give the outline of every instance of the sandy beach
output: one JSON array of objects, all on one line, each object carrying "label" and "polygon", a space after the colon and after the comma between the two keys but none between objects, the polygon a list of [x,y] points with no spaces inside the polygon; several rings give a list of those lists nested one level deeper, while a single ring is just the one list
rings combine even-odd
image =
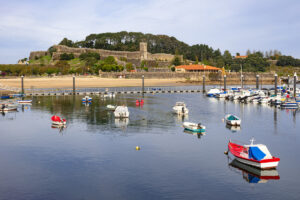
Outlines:
[{"label": "sandy beach", "polygon": [[[101,78],[92,76],[94,77],[76,77],[76,88],[101,87],[127,87],[142,86],[142,79],[129,79],[115,78],[117,79],[109,78]],[[37,78],[30,78],[24,77],[24,88],[69,88],[73,87],[73,77],[55,77],[47,78],[49,77]],[[145,79],[145,86],[173,86],[186,85],[185,80],[183,79]],[[7,79],[0,79],[0,84],[11,87],[17,88],[21,88],[21,78],[9,78]]]}]

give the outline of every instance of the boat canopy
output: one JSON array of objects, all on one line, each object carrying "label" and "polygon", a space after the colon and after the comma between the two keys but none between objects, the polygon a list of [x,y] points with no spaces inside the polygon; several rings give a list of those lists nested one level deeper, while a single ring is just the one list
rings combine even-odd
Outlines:
[{"label": "boat canopy", "polygon": [[52,122],[53,121],[60,122],[61,120],[62,119],[58,116],[55,115],[51,117]]},{"label": "boat canopy", "polygon": [[249,147],[248,155],[250,159],[253,159],[259,161],[263,159],[266,155],[264,152],[259,149],[259,147],[253,146],[255,147],[251,146],[253,147]]},{"label": "boat canopy", "polygon": [[236,116],[232,115],[231,115],[226,119],[231,120],[239,120]]}]

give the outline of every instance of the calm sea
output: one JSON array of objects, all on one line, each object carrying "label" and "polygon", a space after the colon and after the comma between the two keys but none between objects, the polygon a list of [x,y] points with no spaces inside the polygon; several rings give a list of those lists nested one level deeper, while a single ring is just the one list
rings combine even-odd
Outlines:
[{"label": "calm sea", "polygon": [[[300,111],[282,110],[267,106],[229,102],[206,97],[199,93],[190,94],[165,94],[145,95],[145,103],[143,107],[135,106],[135,100],[141,96],[127,95],[119,95],[114,99],[104,99],[94,95],[92,105],[81,104],[81,96],[34,97],[32,106],[20,106],[17,111],[0,115],[0,199],[126,199],[130,200],[139,199],[276,199],[300,199],[300,171]],[[266,144],[273,155],[282,158],[274,177],[263,177],[245,167],[231,165],[232,160],[225,155],[229,139],[248,142],[253,136],[257,143]],[[130,115],[129,120],[116,120],[112,112],[105,110],[108,104],[120,105],[125,104],[129,107]],[[200,122],[207,127],[206,134],[200,135],[183,132],[182,121]],[[222,120],[227,113],[233,113],[241,117],[242,125],[240,129],[232,129],[226,126]],[[184,101],[191,112],[185,118],[172,114],[172,106],[178,101]],[[62,130],[51,127],[51,117],[54,113],[68,120],[67,128]],[[135,150],[135,146],[141,146],[140,152]]]}]

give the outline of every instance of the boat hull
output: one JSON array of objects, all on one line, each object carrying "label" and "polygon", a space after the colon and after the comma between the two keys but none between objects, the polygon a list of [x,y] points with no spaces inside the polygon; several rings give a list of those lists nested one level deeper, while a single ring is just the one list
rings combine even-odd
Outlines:
[{"label": "boat hull", "polygon": [[226,124],[232,126],[240,126],[241,124],[241,120],[226,120]]},{"label": "boat hull", "polygon": [[[237,161],[260,169],[276,169],[277,165],[278,166],[280,159],[275,157],[273,157],[270,159],[264,159],[259,161],[252,159],[247,158],[244,156],[241,155],[246,154],[242,152],[246,149],[243,146],[228,142],[230,143],[228,145],[229,153],[235,157]],[[235,148],[239,149],[240,152],[239,152],[233,149]]]}]

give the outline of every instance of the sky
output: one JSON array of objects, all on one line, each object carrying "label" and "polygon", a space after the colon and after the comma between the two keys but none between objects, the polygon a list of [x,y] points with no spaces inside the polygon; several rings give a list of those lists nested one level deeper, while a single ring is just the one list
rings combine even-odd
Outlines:
[{"label": "sky", "polygon": [[79,40],[84,40],[86,36],[92,33],[97,33],[127,31],[170,35],[190,45],[197,44],[206,44],[223,52],[228,49],[234,56],[237,51],[243,55],[248,50],[264,51],[277,49],[284,54],[300,58],[300,0],[294,0],[83,0],[8,0],[0,0],[0,64],[14,64],[21,58],[29,57],[30,51],[46,50],[51,46],[58,43],[65,37],[74,41]]}]

